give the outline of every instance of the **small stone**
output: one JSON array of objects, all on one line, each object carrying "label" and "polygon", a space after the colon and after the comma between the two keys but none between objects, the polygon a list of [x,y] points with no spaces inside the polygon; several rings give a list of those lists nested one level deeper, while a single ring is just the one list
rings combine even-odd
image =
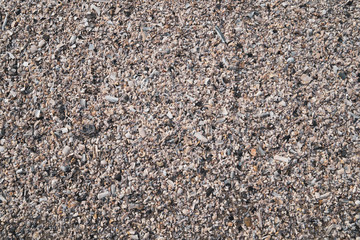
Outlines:
[{"label": "small stone", "polygon": [[39,44],[38,42],[38,47],[41,48],[46,44],[46,41],[42,39],[43,40],[40,40]]},{"label": "small stone", "polygon": [[287,59],[287,60],[288,63],[292,63],[296,60],[292,57],[291,57]]},{"label": "small stone", "polygon": [[39,110],[35,110],[34,115],[36,118],[40,118],[41,116],[41,111]]},{"label": "small stone", "polygon": [[201,141],[206,143],[207,141],[208,143],[208,139],[201,134],[200,132],[196,132],[194,135],[197,139]]},{"label": "small stone", "polygon": [[30,48],[30,52],[33,53],[34,53],[38,50],[37,47],[38,46],[32,45]]},{"label": "small stone", "polygon": [[360,200],[356,200],[355,203],[356,205],[360,205]]},{"label": "small stone", "polygon": [[69,172],[70,170],[69,166],[63,165],[61,167],[60,165],[60,170],[62,170],[64,172]]},{"label": "small stone", "polygon": [[122,177],[120,173],[119,173],[115,175],[114,178],[115,180],[120,181],[121,181]]},{"label": "small stone", "polygon": [[220,114],[224,115],[222,116],[227,116],[228,114],[228,112],[226,108],[222,108],[220,112]]},{"label": "small stone", "polygon": [[116,97],[111,96],[107,95],[106,97],[105,95],[105,99],[110,102],[114,103],[118,102],[119,99]]},{"label": "small stone", "polygon": [[287,105],[288,104],[284,101],[280,101],[282,102],[279,102],[279,105],[283,107],[286,107]]},{"label": "small stone", "polygon": [[302,84],[306,85],[310,83],[312,80],[312,78],[305,74],[303,74],[300,78]]},{"label": "small stone", "polygon": [[110,188],[111,188],[111,193],[114,197],[116,194],[116,187],[113,183]]},{"label": "small stone", "polygon": [[255,157],[257,154],[257,150],[254,148],[250,150],[250,154]]},{"label": "small stone", "polygon": [[104,191],[106,192],[99,193],[97,197],[98,197],[99,201],[100,200],[109,196],[110,196],[110,192],[108,191]]},{"label": "small stone", "polygon": [[161,161],[157,161],[156,164],[158,167],[163,167],[164,165],[165,164]]},{"label": "small stone", "polygon": [[5,147],[1,146],[0,147],[0,152],[4,152],[5,151]]},{"label": "small stone", "polygon": [[145,136],[146,138],[146,133],[144,129],[145,128],[139,128],[139,132],[140,136],[144,138]]},{"label": "small stone", "polygon": [[209,197],[214,191],[215,190],[211,187],[209,187],[206,191],[206,196]]},{"label": "small stone", "polygon": [[250,217],[245,217],[244,220],[244,224],[247,225],[245,226],[249,228],[252,227],[252,221]]},{"label": "small stone", "polygon": [[62,152],[64,156],[66,156],[70,153],[71,149],[69,146],[65,146]]},{"label": "small stone", "polygon": [[4,196],[0,195],[0,201],[4,203],[7,203],[7,201]]},{"label": "small stone", "polygon": [[69,41],[70,44],[74,44],[77,38],[75,35],[72,35]]},{"label": "small stone", "polygon": [[86,99],[80,99],[80,103],[81,107],[86,108]]},{"label": "small stone", "polygon": [[64,134],[68,133],[68,129],[66,128],[62,128],[61,130],[63,134]]},{"label": "small stone", "polygon": [[183,209],[182,212],[184,215],[187,215],[191,212],[187,209]]},{"label": "small stone", "polygon": [[182,195],[183,191],[182,187],[181,189],[180,187],[177,191],[177,195],[179,196]]},{"label": "small stone", "polygon": [[338,170],[337,173],[339,175],[345,174],[344,173],[345,171],[343,167],[342,169]]},{"label": "small stone", "polygon": [[308,29],[307,31],[307,35],[308,37],[313,35],[313,29]]},{"label": "small stone", "polygon": [[125,137],[129,139],[133,137],[132,136],[128,131],[125,135]]},{"label": "small stone", "polygon": [[99,15],[100,17],[101,11],[100,13],[100,8],[98,7],[93,4],[89,7],[96,12],[98,16]]},{"label": "small stone", "polygon": [[282,162],[287,163],[291,160],[289,158],[277,155],[275,155],[274,158],[275,161],[279,161]]},{"label": "small stone", "polygon": [[92,44],[89,44],[89,50],[94,50],[95,48],[96,47]]},{"label": "small stone", "polygon": [[171,119],[173,118],[173,116],[171,112],[169,111],[167,114],[168,118]]},{"label": "small stone", "polygon": [[339,73],[339,77],[343,80],[345,80],[347,76],[346,75],[343,71]]}]

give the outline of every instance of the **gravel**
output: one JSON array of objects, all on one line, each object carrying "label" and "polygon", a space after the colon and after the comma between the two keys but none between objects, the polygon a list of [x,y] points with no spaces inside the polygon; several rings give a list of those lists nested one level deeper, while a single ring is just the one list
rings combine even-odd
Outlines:
[{"label": "gravel", "polygon": [[117,1],[95,0],[90,3],[75,1],[0,1],[0,239],[292,239],[356,239],[360,234],[360,164],[360,76],[359,67],[360,1],[187,1]]}]

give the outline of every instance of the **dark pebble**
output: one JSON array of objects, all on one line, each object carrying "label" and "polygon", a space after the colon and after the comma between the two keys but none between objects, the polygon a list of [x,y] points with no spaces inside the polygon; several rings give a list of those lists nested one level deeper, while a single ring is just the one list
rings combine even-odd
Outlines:
[{"label": "dark pebble", "polygon": [[339,75],[339,77],[343,80],[347,79],[346,78],[346,74],[344,72],[340,72]]},{"label": "dark pebble", "polygon": [[215,190],[211,187],[209,187],[206,191],[206,196],[209,197],[214,191]]},{"label": "dark pebble", "polygon": [[122,177],[120,173],[119,173],[115,175],[114,178],[115,180],[120,181],[121,181]]}]

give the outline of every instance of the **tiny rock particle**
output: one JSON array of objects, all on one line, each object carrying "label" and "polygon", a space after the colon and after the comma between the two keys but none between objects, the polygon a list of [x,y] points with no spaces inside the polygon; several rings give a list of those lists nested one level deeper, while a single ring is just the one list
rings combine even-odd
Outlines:
[{"label": "tiny rock particle", "polygon": [[62,152],[64,156],[66,156],[70,153],[71,149],[69,146],[66,146],[64,147]]},{"label": "tiny rock particle", "polygon": [[110,196],[111,193],[108,191],[103,192],[98,194],[98,199],[102,199],[107,197]]},{"label": "tiny rock particle", "polygon": [[290,159],[289,158],[277,155],[275,155],[274,158],[274,160],[286,163],[288,163]]},{"label": "tiny rock particle", "polygon": [[305,74],[303,74],[300,78],[302,84],[306,85],[310,83],[312,80],[312,78]]},{"label": "tiny rock particle", "polygon": [[105,99],[110,102],[113,103],[119,102],[117,101],[120,100],[116,97],[111,96],[107,95],[106,97],[105,95]]},{"label": "tiny rock particle", "polygon": [[250,154],[255,157],[257,155],[257,151],[254,147],[252,150],[251,148]]},{"label": "tiny rock particle", "polygon": [[144,129],[145,128],[139,128],[139,132],[140,136],[144,138],[145,136],[146,138],[146,133]]},{"label": "tiny rock particle", "polygon": [[208,139],[201,134],[200,132],[196,132],[194,135],[197,139],[201,141],[206,143],[207,141],[208,143]]},{"label": "tiny rock particle", "polygon": [[32,45],[30,48],[30,52],[33,53],[34,53],[38,50],[37,47],[38,46]]},{"label": "tiny rock particle", "polygon": [[246,217],[245,216],[244,221],[245,226],[249,228],[252,227],[252,221],[250,217]]}]

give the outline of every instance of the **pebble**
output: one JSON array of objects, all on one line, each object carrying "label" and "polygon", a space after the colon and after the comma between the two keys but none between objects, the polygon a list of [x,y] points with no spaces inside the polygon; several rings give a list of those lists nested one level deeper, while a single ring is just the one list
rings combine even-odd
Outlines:
[{"label": "pebble", "polygon": [[8,203],[7,202],[6,198],[2,195],[0,193],[0,201],[4,203]]},{"label": "pebble", "polygon": [[182,195],[183,191],[182,187],[181,189],[180,187],[177,191],[177,195],[179,196]]},{"label": "pebble", "polygon": [[107,95],[106,97],[105,95],[105,99],[110,102],[113,103],[119,102],[117,101],[120,100],[116,97],[111,96]]},{"label": "pebble", "polygon": [[295,61],[296,60],[292,57],[291,57],[287,59],[287,62],[290,63],[294,63]]},{"label": "pebble", "polygon": [[69,133],[68,132],[68,128],[64,127],[66,128],[62,128],[61,130],[63,134]]},{"label": "pebble", "polygon": [[280,106],[285,107],[287,106],[287,103],[284,101],[280,101],[279,104]]},{"label": "pebble", "polygon": [[40,118],[41,116],[41,111],[39,110],[35,110],[34,114],[35,118]]},{"label": "pebble", "polygon": [[89,49],[90,51],[95,49],[95,46],[93,44],[89,44]]},{"label": "pebble", "polygon": [[0,146],[0,152],[4,152],[5,151],[5,147],[4,146]]},{"label": "pebble", "polygon": [[171,112],[169,110],[167,114],[167,115],[169,119],[173,119],[173,116]]},{"label": "pebble", "polygon": [[145,128],[139,128],[139,132],[140,136],[144,138],[145,136],[146,138],[146,133],[144,129]]},{"label": "pebble", "polygon": [[341,71],[339,74],[339,77],[343,80],[345,80],[347,76],[346,76],[345,72]]},{"label": "pebble", "polygon": [[201,134],[200,132],[196,132],[194,135],[197,139],[201,141],[206,143],[207,141],[208,143],[208,139]]},{"label": "pebble", "polygon": [[31,45],[30,50],[31,53],[35,53],[38,49],[37,46],[33,45]]},{"label": "pebble", "polygon": [[75,43],[77,38],[75,35],[72,35],[70,38],[69,42],[71,45]]},{"label": "pebble", "polygon": [[70,171],[70,167],[65,165],[61,165],[63,166],[60,166],[61,171],[65,172],[69,172]]},{"label": "pebble", "polygon": [[42,40],[39,41],[38,46],[40,48],[42,48],[46,43],[46,41],[42,39]]},{"label": "pebble", "polygon": [[100,11],[100,8],[96,6],[93,4],[91,4],[90,8],[96,12],[99,17],[101,13]]},{"label": "pebble", "polygon": [[81,107],[86,108],[86,99],[80,99],[80,103]]},{"label": "pebble", "polygon": [[111,193],[114,197],[116,194],[116,187],[113,183],[111,186]]},{"label": "pebble", "polygon": [[98,199],[100,200],[109,196],[110,196],[110,192],[108,191],[103,192],[98,194]]},{"label": "pebble", "polygon": [[185,209],[183,209],[182,212],[184,215],[189,215],[190,211],[191,210]]},{"label": "pebble", "polygon": [[303,74],[300,78],[302,84],[306,85],[310,83],[312,80],[312,78],[305,74]]},{"label": "pebble", "polygon": [[69,154],[71,150],[72,149],[68,146],[66,146],[64,147],[62,152],[64,156],[70,155]]},{"label": "pebble", "polygon": [[120,173],[119,173],[115,175],[114,178],[115,180],[120,181],[121,181],[122,177]]},{"label": "pebble", "polygon": [[291,160],[287,157],[284,157],[279,155],[275,155],[274,158],[275,161],[279,161],[282,162],[287,163]]}]

